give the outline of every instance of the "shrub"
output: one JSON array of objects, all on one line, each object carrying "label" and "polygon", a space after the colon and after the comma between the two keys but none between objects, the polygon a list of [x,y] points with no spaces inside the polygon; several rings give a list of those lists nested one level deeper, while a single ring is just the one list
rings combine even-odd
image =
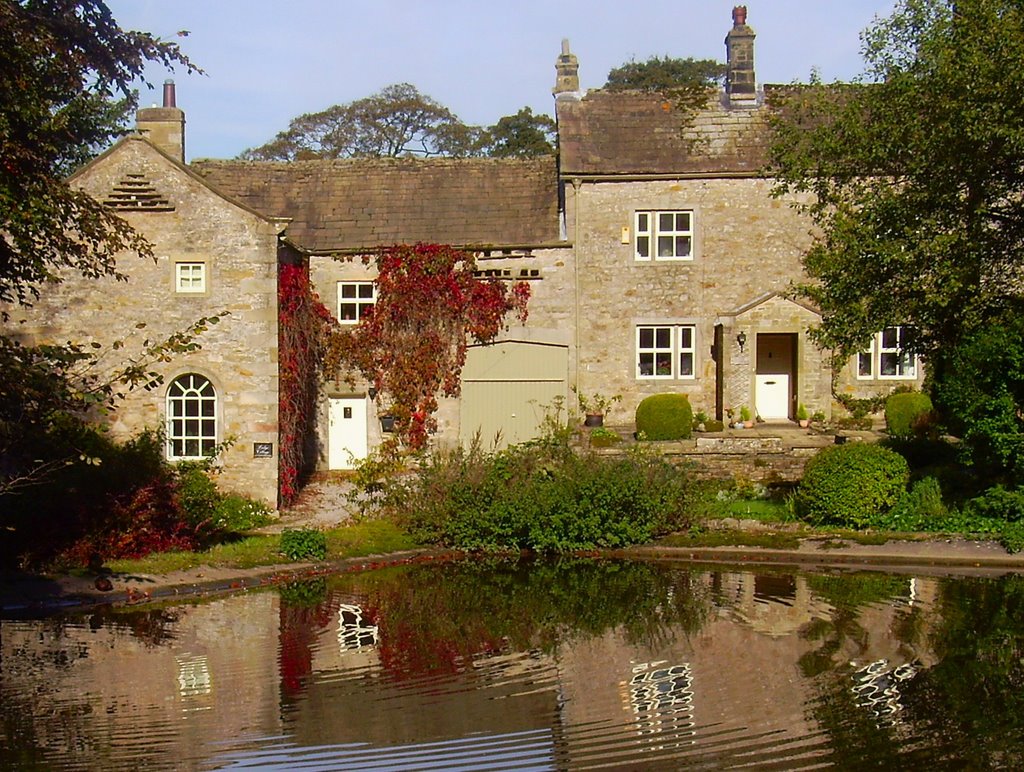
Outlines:
[{"label": "shrub", "polygon": [[861,528],[872,524],[894,506],[905,491],[909,476],[908,466],[904,458],[893,451],[878,445],[865,443],[848,443],[827,448],[808,461],[794,502],[799,516],[815,524],[832,524],[847,527]]},{"label": "shrub", "polygon": [[327,543],[326,536],[323,532],[309,528],[300,529],[285,529],[281,535],[281,552],[292,560],[298,560],[309,558],[320,560],[327,555]]},{"label": "shrub", "polygon": [[561,552],[602,547],[620,547],[647,541],[657,534],[686,525],[692,488],[690,479],[659,457],[632,454],[615,460],[594,454],[578,455],[567,447],[540,443],[518,446],[490,455],[475,448],[465,451],[459,448],[427,457],[409,480],[390,484],[403,487],[401,494],[388,496],[392,515],[419,540],[470,550],[528,549],[543,552]]},{"label": "shrub", "polygon": [[667,440],[686,439],[691,436],[693,421],[692,410],[687,396],[682,394],[658,394],[646,397],[637,408],[635,417],[637,433],[643,435],[649,440]]},{"label": "shrub", "polygon": [[936,478],[929,476],[915,482],[909,491],[904,494],[884,519],[875,523],[890,530],[915,531],[933,530],[933,526],[939,524],[949,513],[943,500],[940,485]]},{"label": "shrub", "polygon": [[927,394],[915,391],[890,394],[885,403],[885,416],[887,428],[890,435],[896,437],[908,437],[919,432],[921,425],[926,422],[933,409],[931,399]]},{"label": "shrub", "polygon": [[965,506],[965,511],[969,515],[1009,522],[1019,522],[1024,521],[1024,486],[1009,491],[1000,484],[988,489],[981,495],[968,501]]}]

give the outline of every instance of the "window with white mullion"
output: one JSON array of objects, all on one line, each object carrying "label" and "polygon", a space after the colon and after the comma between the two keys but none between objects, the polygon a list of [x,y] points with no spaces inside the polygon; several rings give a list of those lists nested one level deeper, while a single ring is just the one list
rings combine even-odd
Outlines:
[{"label": "window with white mullion", "polygon": [[886,328],[873,336],[867,349],[857,354],[857,378],[861,380],[878,379],[907,380],[916,378],[916,356],[913,351],[913,327],[894,326]]},{"label": "window with white mullion", "polygon": [[376,302],[376,283],[369,281],[359,281],[355,282],[338,282],[338,319],[341,324],[356,324],[364,317],[366,313]]},{"label": "window with white mullion", "polygon": [[916,377],[916,358],[912,350],[912,336],[911,327],[888,327],[878,335],[879,364],[879,378],[907,379]]},{"label": "window with white mullion", "polygon": [[694,326],[658,325],[641,325],[636,328],[636,377],[642,379],[690,379],[695,377],[695,330]]},{"label": "window with white mullion", "polygon": [[635,213],[634,232],[635,259],[639,261],[688,260],[693,260],[693,213],[690,209],[677,211],[639,211]]}]

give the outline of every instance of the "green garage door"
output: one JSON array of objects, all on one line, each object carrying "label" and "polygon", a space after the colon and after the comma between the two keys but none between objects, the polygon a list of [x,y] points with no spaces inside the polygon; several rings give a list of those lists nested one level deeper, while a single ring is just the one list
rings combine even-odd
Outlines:
[{"label": "green garage door", "polygon": [[537,437],[546,411],[558,397],[566,399],[568,352],[567,346],[509,341],[483,346],[473,346],[468,352],[462,378],[461,425],[460,437],[465,447],[478,435],[485,448],[503,447]]}]

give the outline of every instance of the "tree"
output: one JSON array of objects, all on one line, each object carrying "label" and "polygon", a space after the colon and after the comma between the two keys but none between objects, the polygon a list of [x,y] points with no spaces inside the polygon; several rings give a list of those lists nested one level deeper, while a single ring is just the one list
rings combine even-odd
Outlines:
[{"label": "tree", "polygon": [[127,250],[150,256],[150,246],[122,220],[85,194],[70,187],[64,175],[122,132],[124,117],[135,107],[137,96],[130,87],[149,61],[183,65],[189,72],[197,71],[174,42],[162,41],[146,33],[121,30],[101,0],[0,0],[0,263],[0,302],[28,304],[38,296],[42,281],[59,281],[61,271],[68,268],[90,277],[118,275],[114,255]]},{"label": "tree", "polygon": [[902,0],[891,17],[877,22],[863,34],[866,72],[854,85],[794,87],[778,101],[769,173],[778,179],[777,193],[812,193],[807,209],[821,233],[803,260],[808,279],[794,290],[820,307],[823,320],[814,335],[842,359],[862,348],[875,331],[894,325],[915,326],[917,351],[930,357],[935,377],[941,377],[943,355],[970,333],[996,324],[1020,295],[1019,273],[1024,259],[1024,80],[1019,76],[1024,55],[1024,8],[1013,0]]},{"label": "tree", "polygon": [[358,372],[377,389],[386,413],[395,416],[396,435],[412,449],[423,448],[429,433],[436,428],[437,395],[456,396],[460,393],[460,377],[470,339],[481,343],[493,340],[510,312],[525,323],[530,292],[525,281],[508,285],[496,280],[484,280],[474,277],[475,261],[471,254],[445,245],[416,244],[388,247],[363,262],[374,261],[378,272],[376,303],[356,327],[334,329],[326,346],[324,372],[339,372],[347,368]]},{"label": "tree", "polygon": [[543,113],[535,115],[530,107],[523,107],[516,114],[502,117],[497,123],[487,129],[484,137],[486,154],[491,157],[502,158],[530,158],[555,154],[555,145],[556,126],[553,119]]},{"label": "tree", "polygon": [[[130,88],[150,61],[197,71],[174,42],[162,41],[146,33],[121,30],[101,0],[0,0],[0,303],[30,305],[46,282],[58,282],[69,270],[89,277],[119,276],[114,256],[125,251],[152,257],[151,246],[124,221],[67,182],[66,174],[123,131],[124,118],[135,107],[137,95]],[[203,319],[191,329],[157,343],[144,342],[139,357],[114,368],[113,375],[98,376],[99,352],[79,345],[25,347],[0,334],[0,495],[24,483],[34,482],[78,456],[61,437],[74,436],[84,415],[117,399],[124,390],[153,384],[150,364],[193,346],[193,337],[215,319]],[[7,320],[9,311],[0,308],[0,319]]]},{"label": "tree", "polygon": [[341,105],[335,105],[320,112],[304,114],[292,120],[288,128],[266,144],[246,151],[239,157],[249,160],[274,160],[289,161],[316,158],[427,156],[443,155],[459,157],[475,154],[480,138],[480,129],[465,124],[447,108],[408,83],[389,85],[371,96]]},{"label": "tree", "polygon": [[610,70],[605,87],[608,91],[638,90],[662,93],[669,95],[680,88],[696,86],[711,87],[721,82],[727,73],[727,66],[711,59],[675,58],[653,56],[643,63],[632,60]]}]

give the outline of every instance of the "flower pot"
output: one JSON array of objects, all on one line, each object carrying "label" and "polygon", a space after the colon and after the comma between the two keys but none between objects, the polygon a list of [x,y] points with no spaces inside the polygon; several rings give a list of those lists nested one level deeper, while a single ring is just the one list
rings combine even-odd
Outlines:
[{"label": "flower pot", "polygon": [[586,414],[584,422],[584,426],[589,427],[598,427],[603,426],[603,414]]},{"label": "flower pot", "polygon": [[748,421],[744,422],[745,428],[754,428],[755,424],[755,422],[751,420],[752,421]]},{"label": "flower pot", "polygon": [[803,419],[799,420],[799,426],[802,428],[808,428],[809,426],[809,420],[807,419]]}]

